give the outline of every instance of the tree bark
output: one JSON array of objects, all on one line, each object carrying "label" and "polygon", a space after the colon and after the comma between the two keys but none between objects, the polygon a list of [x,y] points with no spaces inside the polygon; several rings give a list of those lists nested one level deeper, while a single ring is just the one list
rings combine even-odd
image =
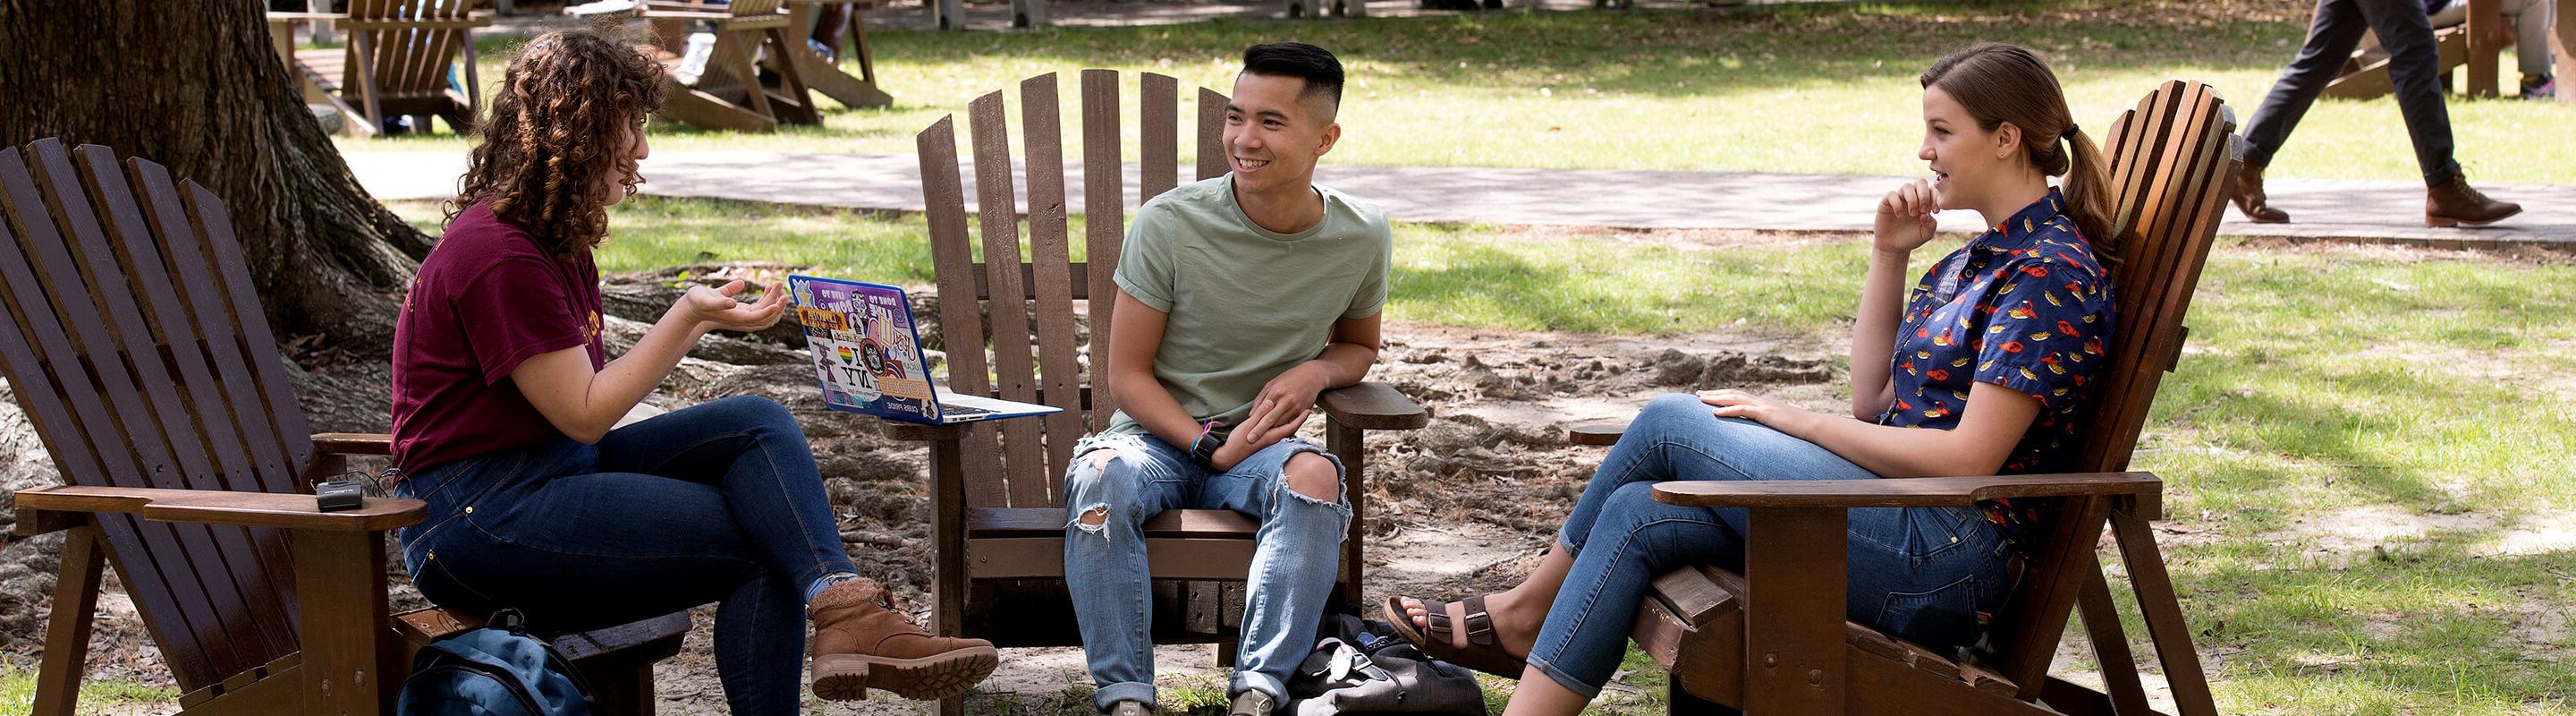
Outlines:
[{"label": "tree bark", "polygon": [[376,202],[358,182],[307,108],[271,44],[260,2],[248,0],[0,0],[0,99],[0,142],[13,147],[50,135],[71,144],[100,144],[168,166],[176,176],[200,182],[224,200],[265,308],[281,335],[322,334],[354,352],[388,349],[400,292],[433,242]]}]

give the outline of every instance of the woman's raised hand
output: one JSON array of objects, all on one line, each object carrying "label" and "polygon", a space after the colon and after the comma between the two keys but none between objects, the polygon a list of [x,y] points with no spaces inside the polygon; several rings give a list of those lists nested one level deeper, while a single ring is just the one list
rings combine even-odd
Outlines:
[{"label": "woman's raised hand", "polygon": [[1900,186],[1884,196],[1878,206],[1875,223],[1875,249],[1892,254],[1907,254],[1926,243],[1933,237],[1937,222],[1934,215],[1942,209],[1932,181],[1928,179],[1919,179]]},{"label": "woman's raised hand", "polygon": [[738,301],[731,296],[744,290],[747,284],[738,278],[719,288],[710,288],[700,285],[690,287],[678,303],[695,318],[702,329],[750,332],[768,328],[780,320],[786,303],[773,292],[767,292],[760,298],[751,302]]}]

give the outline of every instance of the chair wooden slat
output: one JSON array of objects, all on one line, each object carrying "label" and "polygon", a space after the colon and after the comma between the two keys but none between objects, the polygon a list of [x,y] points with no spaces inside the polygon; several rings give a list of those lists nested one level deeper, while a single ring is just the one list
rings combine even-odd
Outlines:
[{"label": "chair wooden slat", "polygon": [[1060,502],[1063,471],[1072,459],[1074,445],[1086,431],[1078,396],[1083,382],[1077,354],[1066,210],[1062,139],[1056,74],[1050,73],[1022,81],[1021,95],[1030,241],[1030,290],[1037,319],[1038,380],[1045,403],[1063,410],[1043,418],[1045,491],[1050,502]]},{"label": "chair wooden slat", "polygon": [[[215,398],[199,398],[201,411],[219,410],[231,417],[230,422],[208,421],[209,440],[230,474],[249,474],[251,479],[229,481],[230,489],[273,493],[295,491],[297,475],[274,435],[246,356],[239,351],[226,350],[241,340],[201,249],[206,241],[199,233],[165,167],[136,158],[129,162],[137,183],[144,187],[145,206],[164,237],[188,237],[162,243],[160,259],[173,277],[172,295],[183,296],[191,335],[184,337],[191,351],[211,360],[215,379],[208,390]],[[238,459],[243,465],[240,473],[228,466]],[[181,344],[174,338],[174,352]]]},{"label": "chair wooden slat", "polygon": [[1105,430],[1117,407],[1114,395],[1109,389],[1108,341],[1112,334],[1116,289],[1113,279],[1123,241],[1124,213],[1120,190],[1123,180],[1119,76],[1115,70],[1087,69],[1082,72],[1086,258],[1084,264],[1104,267],[1087,275],[1087,303],[1091,349],[1090,384],[1096,396],[1086,424],[1091,431]]},{"label": "chair wooden slat", "polygon": [[[992,294],[999,296],[1023,296],[1018,267],[1013,264],[1022,251],[1002,94],[997,91],[972,100],[969,113],[979,197],[982,242]],[[992,321],[987,330],[992,352],[994,390],[1008,400],[1027,402],[1035,397],[1036,387],[1025,301],[1003,300],[985,304]],[[1047,488],[1037,422],[1025,420],[1000,421],[1010,507],[1046,506],[1052,496]]]},{"label": "chair wooden slat", "polygon": [[[55,216],[62,218],[69,234],[62,246],[82,271],[87,281],[91,304],[63,303],[73,319],[99,331],[83,357],[94,371],[112,374],[110,408],[157,485],[219,490],[224,485],[205,461],[204,445],[150,329],[150,315],[142,310],[127,268],[120,266],[108,232],[119,225],[144,232],[142,242],[151,244],[113,154],[101,146],[86,154],[104,164],[85,173],[58,142],[36,147],[34,169]],[[255,666],[292,650],[294,641],[282,634],[284,616],[272,609],[274,597],[244,528],[203,525],[173,525],[176,534],[224,636],[231,661],[219,658],[213,664],[220,672]],[[129,384],[131,397],[113,392]],[[277,619],[263,630],[261,619]]]},{"label": "chair wooden slat", "polygon": [[[229,489],[275,493],[299,491],[297,464],[290,464],[283,441],[264,434],[272,424],[247,363],[257,358],[229,348],[243,344],[213,282],[214,274],[201,250],[211,243],[187,209],[181,186],[174,185],[165,167],[136,157],[126,162],[136,184],[142,187],[146,210],[164,238],[160,257],[172,278],[172,296],[182,296],[194,335],[171,343],[173,353],[188,352],[212,358],[216,379],[210,387],[215,399],[195,398],[218,457],[227,467]],[[249,534],[271,574],[292,565],[283,532],[255,527]],[[279,580],[280,605],[290,615],[296,602],[291,582]],[[192,182],[185,185],[186,192],[203,192],[203,188]]]},{"label": "chair wooden slat", "polygon": [[2113,366],[2116,378],[2099,387],[2105,418],[2095,423],[2106,431],[2094,435],[2085,453],[2098,459],[2123,459],[2143,426],[2145,406],[2133,404],[2132,396],[2152,396],[2162,371],[2161,357],[2179,337],[2181,312],[2168,310],[2175,295],[2189,290],[2175,280],[2191,243],[2206,243],[2186,231],[2195,223],[2182,216],[2191,212],[2184,204],[2202,201],[2219,170],[2213,150],[2224,149],[2225,134],[2215,133],[2219,121],[2216,97],[2203,84],[2186,88],[2170,86],[2178,96],[2171,132],[2152,156],[2164,164],[2153,168],[2139,215],[2137,256],[2126,276],[2115,274],[2122,311],[2118,318],[2122,325]]},{"label": "chair wooden slat", "polygon": [[1197,100],[1198,113],[1197,140],[1197,179],[1204,180],[1223,175],[1229,170],[1230,160],[1223,144],[1223,134],[1228,98],[1224,95],[1203,87],[1198,89]]},{"label": "chair wooden slat", "polygon": [[1178,167],[1177,80],[1169,76],[1153,73],[1144,73],[1141,78],[1140,106],[1141,130],[1139,203],[1148,201],[1178,185]]},{"label": "chair wooden slat", "polygon": [[[152,417],[126,416],[129,434],[157,421],[188,488],[202,490],[232,490],[224,471],[208,460],[213,451],[199,431],[212,435],[229,417],[218,413],[211,422],[198,411],[210,408],[220,411],[221,401],[197,399],[213,382],[200,354],[192,350],[195,341],[171,338],[173,331],[193,335],[167,288],[174,280],[160,262],[158,244],[142,215],[114,152],[101,145],[79,147],[79,170],[104,226],[101,235],[82,236],[93,288],[108,297],[107,306],[128,307],[115,323],[128,362],[149,393],[160,398],[145,405]],[[260,663],[296,650],[288,619],[279,606],[284,600],[280,577],[291,574],[291,562],[266,563],[244,527],[208,527],[223,573],[205,576],[217,608],[238,640],[234,645]]]},{"label": "chair wooden slat", "polygon": [[[2200,141],[2191,147],[2188,186],[2167,231],[2174,245],[2164,252],[2168,275],[2161,285],[2151,312],[2158,318],[2147,326],[2156,332],[2149,336],[2137,370],[2130,374],[2128,390],[2137,395],[2154,395],[2188,331],[2181,323],[2204,265],[2218,223],[2226,208],[2226,197],[2239,160],[2232,153],[2233,119],[2205,85],[2198,88],[2211,104],[2196,132]],[[2148,405],[2125,401],[2118,406],[2126,412],[2106,447],[2106,456],[2124,464],[2143,429]]]},{"label": "chair wooden slat", "polygon": [[278,345],[255,294],[251,276],[242,259],[243,253],[232,232],[233,223],[223,203],[203,186],[191,181],[183,185],[188,207],[199,235],[205,238],[204,249],[213,260],[208,275],[220,281],[218,289],[226,297],[233,320],[240,327],[233,350],[250,357],[248,365],[286,463],[287,474],[296,474],[313,459],[312,433],[284,372],[281,355],[272,347]]},{"label": "chair wooden slat", "polygon": [[[101,334],[95,298],[85,294],[19,304],[32,321],[61,321],[70,341],[37,344],[45,362],[52,363],[57,380],[79,372],[89,374],[78,382],[97,389],[77,395],[110,395],[108,403],[73,398],[80,424],[101,463],[101,475],[112,485],[139,487],[178,487],[165,453],[157,461],[139,453],[143,443],[118,434],[109,406],[138,403],[132,382],[124,370],[90,370],[82,353],[105,349],[112,356],[114,343]],[[179,623],[154,623],[155,630],[183,685],[202,685],[238,670],[223,670],[238,660],[199,580],[195,558],[180,546],[189,537],[205,538],[201,526],[185,529],[167,523],[143,522],[137,530],[168,594],[149,596],[150,601],[179,607],[162,615],[177,614]],[[28,266],[35,275],[76,276],[80,273],[68,256],[63,238],[50,217],[64,214],[53,209],[24,162],[0,162],[0,186],[4,186],[13,215],[20,217],[21,241],[36,252]],[[59,140],[43,139],[28,146],[39,164],[46,152],[61,153]],[[36,305],[52,304],[45,316],[33,315]],[[113,412],[133,415],[134,409]],[[31,278],[28,286],[42,287]]]},{"label": "chair wooden slat", "polygon": [[[42,346],[52,346],[52,353],[69,354],[71,344],[7,221],[0,221],[0,365],[67,483],[104,485],[115,479],[138,482],[132,474],[111,478],[92,446],[113,450],[120,441],[99,404],[70,397],[97,394],[94,385],[75,359],[65,363],[74,369],[50,372]],[[206,683],[215,678],[208,657],[190,636],[196,632],[181,616],[165,619],[160,615],[179,615],[171,583],[163,577],[156,559],[118,561],[119,574],[174,671],[187,683]],[[120,554],[147,554],[145,546],[172,544],[166,525],[145,526],[129,515],[95,515],[95,519],[111,549]],[[51,232],[50,218],[36,205],[22,207],[9,197],[0,194],[0,205],[10,216],[48,223],[40,231]],[[18,147],[0,147],[0,178],[25,174]]]},{"label": "chair wooden slat", "polygon": [[[925,212],[940,296],[974,296],[977,274],[973,261],[952,116],[945,116],[917,136],[917,150],[926,201]],[[989,389],[982,316],[976,301],[940,301],[941,336],[948,355],[951,389],[980,395]],[[967,450],[962,457],[967,503],[977,507],[1007,507],[1006,495],[997,470],[998,458],[987,450]],[[990,426],[971,426],[968,438],[980,439]]]}]

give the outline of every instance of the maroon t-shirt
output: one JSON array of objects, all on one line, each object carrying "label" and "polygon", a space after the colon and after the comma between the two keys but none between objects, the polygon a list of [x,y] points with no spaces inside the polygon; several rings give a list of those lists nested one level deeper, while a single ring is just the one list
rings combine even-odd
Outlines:
[{"label": "maroon t-shirt", "polygon": [[595,371],[605,365],[598,272],[587,249],[568,262],[550,255],[521,229],[498,219],[484,206],[474,205],[461,212],[423,263],[398,317],[392,366],[393,460],[405,473],[563,436],[524,396],[510,375],[528,357],[585,345]]}]

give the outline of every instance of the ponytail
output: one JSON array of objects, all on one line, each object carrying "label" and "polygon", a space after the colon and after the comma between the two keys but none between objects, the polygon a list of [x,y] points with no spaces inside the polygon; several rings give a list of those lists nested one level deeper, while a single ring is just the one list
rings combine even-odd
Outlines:
[{"label": "ponytail", "polygon": [[2070,125],[2063,138],[2071,156],[2062,186],[2066,201],[2066,212],[2089,243],[2095,256],[2107,265],[2120,263],[2128,242],[2126,237],[2114,232],[2125,233],[2126,227],[2116,226],[2109,182],[2107,160],[2092,139],[2077,127]]}]

